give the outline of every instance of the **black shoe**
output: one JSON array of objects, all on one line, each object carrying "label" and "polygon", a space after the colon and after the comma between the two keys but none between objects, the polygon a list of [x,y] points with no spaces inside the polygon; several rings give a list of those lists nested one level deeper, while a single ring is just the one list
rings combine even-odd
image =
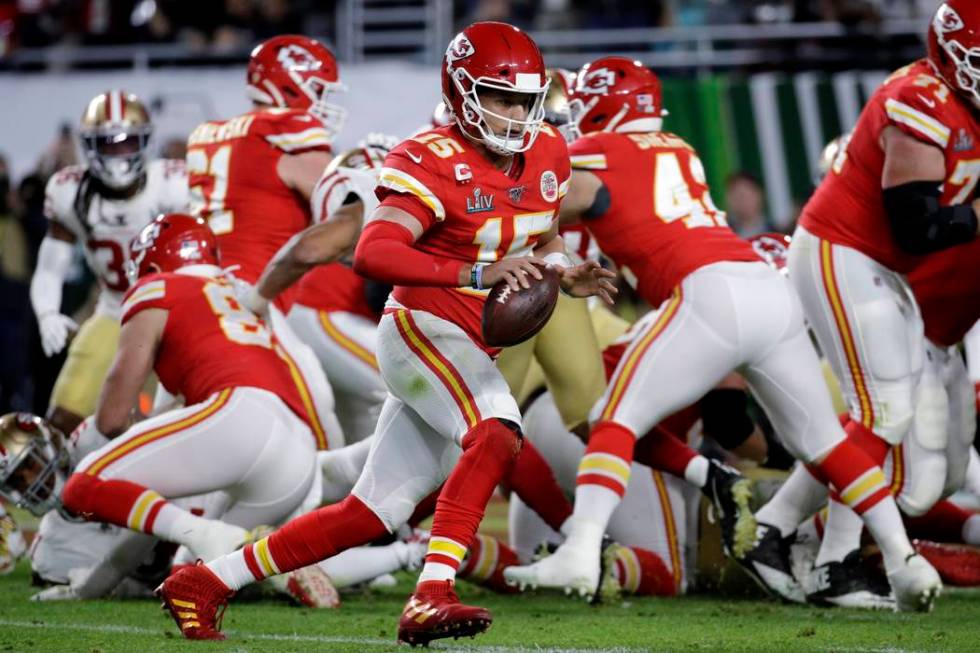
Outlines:
[{"label": "black shoe", "polygon": [[886,577],[865,565],[859,551],[855,549],[839,562],[830,562],[817,566],[811,571],[808,583],[807,601],[816,605],[827,607],[836,606],[853,608],[894,610],[897,605]]},{"label": "black shoe", "polygon": [[750,507],[750,502],[752,495],[752,482],[744,477],[736,470],[715,460],[709,460],[709,470],[706,484],[701,490],[711,502],[715,513],[719,520],[722,533],[723,544],[726,554],[737,559],[743,557],[752,547],[756,538],[756,521]]},{"label": "black shoe", "polygon": [[790,559],[790,547],[794,540],[793,535],[782,537],[777,527],[759,522],[757,529],[757,543],[745,555],[735,559],[767,593],[786,602],[804,603],[806,598],[802,587],[793,574]]},{"label": "black shoe", "polygon": [[597,589],[590,602],[593,606],[605,602],[612,602],[621,598],[621,587],[614,572],[617,557],[617,553],[621,546],[612,539],[609,535],[605,534],[602,539],[600,555],[600,574]]}]

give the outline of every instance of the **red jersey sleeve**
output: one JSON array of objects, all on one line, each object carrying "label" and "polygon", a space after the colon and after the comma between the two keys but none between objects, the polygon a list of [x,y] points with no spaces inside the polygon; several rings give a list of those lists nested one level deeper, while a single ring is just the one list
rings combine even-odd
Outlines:
[{"label": "red jersey sleeve", "polygon": [[600,138],[589,135],[576,139],[569,147],[570,165],[571,169],[591,171],[610,169],[605,145]]},{"label": "red jersey sleeve", "polygon": [[167,279],[159,275],[152,275],[142,279],[127,292],[123,300],[121,324],[124,324],[142,310],[153,308],[170,309],[170,302],[167,293]]},{"label": "red jersey sleeve", "polygon": [[290,109],[271,109],[259,114],[262,119],[256,126],[260,135],[271,145],[285,153],[292,154],[308,151],[323,151],[329,153],[331,149],[330,136],[320,121],[306,112]]},{"label": "red jersey sleeve", "polygon": [[947,106],[952,92],[946,84],[932,75],[921,73],[912,73],[899,77],[888,83],[890,87],[885,91],[882,108],[888,125],[894,126],[916,139],[945,150],[951,135],[950,121],[947,117],[948,110]]},{"label": "red jersey sleeve", "polygon": [[401,196],[413,198],[413,203],[398,202],[397,206],[406,210],[420,221],[424,229],[428,229],[436,222],[444,220],[446,216],[446,210],[440,198],[447,196],[443,190],[441,177],[438,170],[435,156],[421,145],[409,140],[399,145],[387,155],[375,191],[378,198],[383,204],[388,197]]}]

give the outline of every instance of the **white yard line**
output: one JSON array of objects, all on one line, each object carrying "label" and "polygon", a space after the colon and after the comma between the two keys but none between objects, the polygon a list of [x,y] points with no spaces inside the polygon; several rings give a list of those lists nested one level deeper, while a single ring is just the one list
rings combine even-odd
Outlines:
[{"label": "white yard line", "polygon": [[[128,634],[161,637],[161,630],[122,625],[48,622],[39,620],[25,621],[0,619],[0,627],[7,627],[46,630],[60,630],[120,634]],[[396,646],[395,641],[386,639],[336,636],[285,634],[251,633],[229,629],[227,633],[235,639],[245,639],[266,641],[303,642],[329,644],[355,644],[369,646]],[[440,646],[437,642],[435,647],[445,651],[478,651],[482,653],[515,653],[549,651],[561,653],[635,653],[649,650],[620,647],[607,649],[569,648],[546,646],[518,646],[463,644],[456,642],[448,642]]]}]

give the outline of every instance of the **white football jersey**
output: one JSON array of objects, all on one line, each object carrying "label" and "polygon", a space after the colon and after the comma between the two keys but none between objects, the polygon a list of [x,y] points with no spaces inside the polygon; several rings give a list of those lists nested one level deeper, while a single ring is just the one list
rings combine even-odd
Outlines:
[{"label": "white football jersey", "polygon": [[119,199],[99,195],[85,166],[70,166],[61,170],[50,179],[46,187],[45,208],[46,217],[67,229],[83,244],[87,263],[99,281],[102,289],[96,311],[119,317],[122,298],[129,286],[125,271],[125,265],[129,258],[129,244],[143,227],[160,213],[187,212],[189,202],[188,180],[184,162],[180,160],[161,159],[148,162],[146,169],[146,180],[143,188],[132,197]]}]

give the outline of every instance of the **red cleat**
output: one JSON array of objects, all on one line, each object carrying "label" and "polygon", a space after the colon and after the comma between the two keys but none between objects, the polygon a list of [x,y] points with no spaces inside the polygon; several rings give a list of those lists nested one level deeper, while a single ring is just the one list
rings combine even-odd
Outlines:
[{"label": "red cleat", "polygon": [[432,640],[451,637],[474,636],[487,630],[492,622],[491,613],[486,609],[462,604],[454,590],[452,581],[427,581],[419,583],[414,594],[410,597],[399,622],[398,641],[407,643],[413,646],[420,645],[426,646]]},{"label": "red cleat", "polygon": [[225,636],[220,631],[220,624],[229,599],[234,595],[215,574],[199,561],[197,565],[182,569],[168,577],[157,589],[155,593],[163,602],[162,606],[168,610],[185,638],[195,640],[224,640]]}]

